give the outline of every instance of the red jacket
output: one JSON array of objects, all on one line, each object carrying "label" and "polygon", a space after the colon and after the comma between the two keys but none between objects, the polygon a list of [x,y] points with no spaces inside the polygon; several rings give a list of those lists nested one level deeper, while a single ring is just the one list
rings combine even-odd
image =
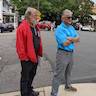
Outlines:
[{"label": "red jacket", "polygon": [[[35,63],[37,62],[37,58],[35,52],[34,46],[33,43],[33,39],[32,41],[33,38],[31,29],[29,23],[25,20],[24,19],[17,29],[16,36],[16,47],[17,53],[19,57],[20,60],[28,60],[26,59],[30,60]],[[38,56],[42,56],[42,46],[41,37],[40,40],[40,47],[38,51]],[[36,28],[37,32],[41,32],[39,31],[39,27],[37,24]]]}]

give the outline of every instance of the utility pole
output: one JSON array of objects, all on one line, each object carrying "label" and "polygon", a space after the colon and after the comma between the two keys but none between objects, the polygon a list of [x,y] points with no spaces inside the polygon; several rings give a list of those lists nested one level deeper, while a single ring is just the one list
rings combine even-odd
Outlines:
[{"label": "utility pole", "polygon": [[38,0],[38,4],[37,8],[39,11],[40,5],[40,1]]}]

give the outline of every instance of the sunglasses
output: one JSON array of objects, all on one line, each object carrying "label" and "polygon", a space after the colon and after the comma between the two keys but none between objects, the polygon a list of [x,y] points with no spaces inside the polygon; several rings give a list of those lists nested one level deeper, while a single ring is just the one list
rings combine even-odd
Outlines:
[{"label": "sunglasses", "polygon": [[65,17],[68,19],[72,19],[72,17]]}]

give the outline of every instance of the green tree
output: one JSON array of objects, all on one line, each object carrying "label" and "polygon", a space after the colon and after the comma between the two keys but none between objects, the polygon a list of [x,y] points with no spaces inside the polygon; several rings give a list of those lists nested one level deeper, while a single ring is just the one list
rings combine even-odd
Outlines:
[{"label": "green tree", "polygon": [[72,10],[74,13],[75,18],[77,16],[81,16],[79,17],[85,16],[92,13],[91,11],[92,5],[93,7],[93,2],[90,0],[11,0],[14,5],[16,6],[18,11],[19,11],[20,15],[24,14],[25,11],[28,6],[30,6],[36,8],[40,10],[42,14],[46,14],[46,13],[56,16],[56,15],[60,15],[64,9],[67,9],[65,8]]}]

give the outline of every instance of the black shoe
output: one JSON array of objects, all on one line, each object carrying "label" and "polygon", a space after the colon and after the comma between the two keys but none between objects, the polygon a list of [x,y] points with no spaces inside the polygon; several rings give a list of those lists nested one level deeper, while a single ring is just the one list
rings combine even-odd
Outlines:
[{"label": "black shoe", "polygon": [[30,96],[39,96],[39,92],[32,90],[30,94]]},{"label": "black shoe", "polygon": [[65,87],[65,90],[68,91],[72,91],[76,92],[77,90],[77,89],[71,86],[69,87]]}]

